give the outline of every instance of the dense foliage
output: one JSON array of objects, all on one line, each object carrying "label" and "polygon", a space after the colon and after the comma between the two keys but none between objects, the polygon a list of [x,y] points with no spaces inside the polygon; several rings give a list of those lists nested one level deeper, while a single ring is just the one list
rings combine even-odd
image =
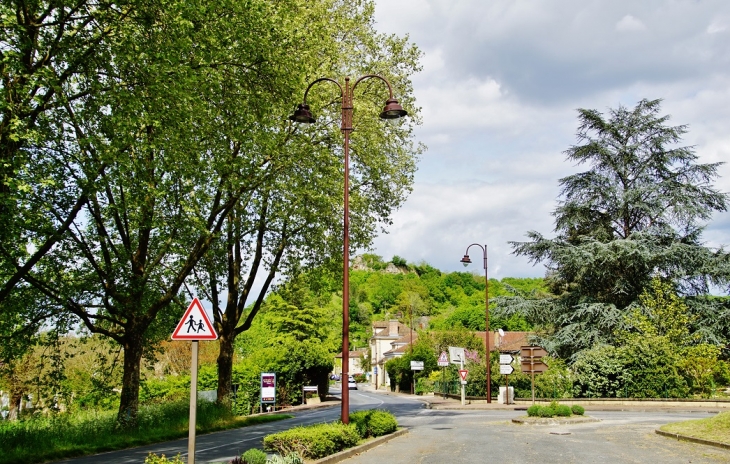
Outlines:
[{"label": "dense foliage", "polygon": [[[334,231],[340,225],[341,165],[337,125],[325,124],[302,132],[285,119],[309,81],[323,74],[374,73],[386,75],[413,117],[403,124],[384,125],[365,116],[352,141],[362,147],[353,154],[352,225],[353,246],[368,246],[377,228],[407,196],[420,147],[412,142],[412,127],[419,122],[408,77],[418,69],[419,52],[404,39],[375,33],[372,1],[339,2],[335,0],[237,1],[125,1],[120,4],[92,0],[27,2],[14,0],[0,5],[0,214],[5,224],[0,242],[0,354],[7,367],[24,354],[42,327],[68,330],[81,324],[86,331],[109,338],[123,348],[118,421],[135,426],[143,361],[170,332],[194,285],[214,306],[215,323],[221,336],[219,362],[221,394],[230,392],[233,343],[238,325],[259,266],[268,281],[246,314],[250,325],[275,275],[303,263],[320,266],[338,255]],[[372,117],[387,96],[387,89],[363,83],[357,113]],[[312,92],[310,104],[321,104],[326,121],[336,115],[329,92]],[[222,308],[219,296],[227,291],[229,302]]]},{"label": "dense foliage", "polygon": [[[654,276],[660,276],[670,282],[681,294],[690,296],[707,294],[711,285],[728,285],[728,255],[723,249],[714,250],[702,245],[701,235],[704,225],[714,212],[727,210],[728,194],[717,191],[712,184],[716,178],[719,164],[700,164],[692,147],[679,146],[687,127],[668,125],[669,116],[660,116],[660,100],[642,100],[632,110],[624,107],[609,110],[607,117],[595,110],[579,109],[578,143],[565,151],[569,161],[588,165],[589,170],[560,179],[561,198],[554,213],[556,238],[547,238],[535,231],[528,232],[529,242],[513,242],[514,253],[546,265],[548,286],[555,298],[545,299],[517,297],[505,302],[507,314],[522,314],[547,335],[541,343],[552,352],[562,357],[575,356],[583,350],[613,342],[623,326],[624,319]],[[724,330],[724,325],[713,322],[721,313],[707,309],[713,301],[705,301],[704,319],[696,323],[708,330],[702,332],[705,340],[723,344],[730,334],[715,329]]]}]

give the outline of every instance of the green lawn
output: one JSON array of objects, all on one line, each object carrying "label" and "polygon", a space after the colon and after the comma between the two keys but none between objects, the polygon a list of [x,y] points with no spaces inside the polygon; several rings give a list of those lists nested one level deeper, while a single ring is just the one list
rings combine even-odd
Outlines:
[{"label": "green lawn", "polygon": [[665,432],[674,433],[697,438],[730,444],[730,412],[723,412],[714,416],[703,419],[691,420],[667,424],[661,427],[660,430]]},{"label": "green lawn", "polygon": [[[182,402],[141,407],[139,417],[139,427],[131,429],[119,429],[116,422],[116,411],[110,411],[67,414],[16,421],[0,421],[0,464],[31,464],[161,442],[188,436],[188,406]],[[227,409],[211,403],[199,403],[196,430],[198,434],[253,425],[259,423],[291,418],[289,414],[276,414],[256,416],[233,416]]]}]

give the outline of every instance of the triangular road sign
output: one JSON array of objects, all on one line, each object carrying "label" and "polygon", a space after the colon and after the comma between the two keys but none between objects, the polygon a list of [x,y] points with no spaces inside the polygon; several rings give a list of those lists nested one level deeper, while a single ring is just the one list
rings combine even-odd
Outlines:
[{"label": "triangular road sign", "polygon": [[468,370],[464,370],[459,370],[459,374],[461,378],[462,381],[466,381],[466,378],[468,374]]},{"label": "triangular road sign", "polygon": [[197,297],[195,297],[181,319],[172,335],[172,340],[216,340],[218,336],[206,313]]},{"label": "triangular road sign", "polygon": [[447,354],[445,351],[442,351],[438,360],[438,365],[441,366],[448,366],[449,364],[449,362]]}]

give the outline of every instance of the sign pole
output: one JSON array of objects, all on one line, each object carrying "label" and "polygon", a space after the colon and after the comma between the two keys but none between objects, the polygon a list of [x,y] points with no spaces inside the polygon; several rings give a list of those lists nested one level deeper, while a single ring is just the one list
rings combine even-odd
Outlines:
[{"label": "sign pole", "polygon": [[[464,406],[465,404],[465,383],[463,379],[462,378],[461,387],[461,405]],[[460,365],[462,371],[464,367],[463,359],[460,359]]]},{"label": "sign pole", "polygon": [[535,402],[535,392],[534,373],[534,369],[531,373],[532,387],[532,403],[534,406]]},{"label": "sign pole", "polygon": [[188,455],[187,464],[195,464],[196,415],[197,405],[197,385],[198,363],[198,340],[193,340],[192,345],[191,372],[190,399],[189,424],[189,432]]}]

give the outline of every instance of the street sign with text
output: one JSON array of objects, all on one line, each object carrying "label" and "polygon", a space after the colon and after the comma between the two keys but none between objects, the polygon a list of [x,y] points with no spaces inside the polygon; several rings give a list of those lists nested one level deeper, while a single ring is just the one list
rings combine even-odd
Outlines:
[{"label": "street sign with text", "polygon": [[511,364],[513,360],[513,359],[511,354],[500,354],[499,361],[500,364]]},{"label": "street sign with text", "polygon": [[500,374],[505,375],[509,375],[513,373],[514,369],[511,365],[507,364],[500,364]]}]

